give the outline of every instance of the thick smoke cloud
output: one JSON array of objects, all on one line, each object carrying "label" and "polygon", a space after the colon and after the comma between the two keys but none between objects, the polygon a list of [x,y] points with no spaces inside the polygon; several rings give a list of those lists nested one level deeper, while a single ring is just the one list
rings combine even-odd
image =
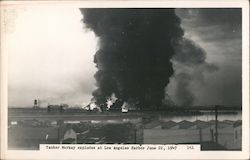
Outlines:
[{"label": "thick smoke cloud", "polygon": [[173,82],[174,80],[176,85],[175,88],[175,93],[173,96],[178,105],[185,105],[189,106],[193,104],[195,100],[195,96],[191,88],[192,83],[196,83],[196,85],[205,85],[204,77],[204,73],[209,72],[213,72],[219,69],[216,65],[207,63],[206,60],[206,53],[201,47],[191,40],[186,38],[184,38],[180,40],[174,45],[174,47],[176,54],[172,57],[173,67],[175,72],[173,77],[172,78]]},{"label": "thick smoke cloud", "polygon": [[175,96],[178,100],[178,104],[183,105],[192,105],[194,101],[195,97],[193,93],[191,91],[189,87],[190,87],[190,84],[192,81],[193,80],[191,75],[190,74],[185,72],[183,72],[176,74],[174,77],[177,83],[176,89],[176,93]]},{"label": "thick smoke cloud", "polygon": [[[163,103],[166,105],[172,105],[172,98],[176,101],[178,105],[192,105],[195,99],[195,96],[190,87],[194,83],[199,83],[204,84],[204,73],[217,70],[217,66],[206,63],[206,52],[192,40],[183,37],[183,31],[180,26],[180,20],[176,15],[174,9],[81,9],[84,16],[83,20],[87,27],[95,32],[99,39],[99,49],[96,53],[94,59],[98,70],[95,76],[98,88],[93,93],[95,101],[99,104],[105,104],[106,99],[114,93],[118,99],[120,105],[125,101],[139,106],[144,108],[146,107],[159,106]],[[170,77],[175,82],[174,97],[169,97],[167,85],[169,84]]]},{"label": "thick smoke cloud", "polygon": [[165,95],[165,88],[169,82],[170,77],[173,75],[173,69],[171,59],[175,53],[172,43],[183,37],[183,31],[180,26],[180,20],[176,15],[174,9],[80,9],[84,17],[83,21],[89,29],[93,30],[99,38],[99,49],[95,55],[94,60],[98,69],[97,73],[95,75],[98,89],[93,92],[94,98],[98,104],[105,104],[106,99],[114,92],[118,99],[132,103],[137,104],[143,108],[148,107],[161,105]]}]

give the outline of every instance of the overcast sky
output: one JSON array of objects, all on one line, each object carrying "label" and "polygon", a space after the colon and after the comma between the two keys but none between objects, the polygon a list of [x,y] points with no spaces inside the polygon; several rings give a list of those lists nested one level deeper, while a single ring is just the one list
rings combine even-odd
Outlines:
[{"label": "overcast sky", "polygon": [[7,37],[7,49],[9,61],[9,82],[9,106],[31,106],[35,98],[41,100],[46,106],[46,103],[58,103],[81,104],[90,100],[95,81],[93,77],[96,70],[93,61],[93,56],[96,50],[97,44],[97,40],[93,32],[87,32],[84,28],[82,21],[81,23],[82,16],[78,8],[57,8],[59,9],[35,7],[33,8],[27,8],[23,10],[18,10],[15,22],[15,28]]},{"label": "overcast sky", "polygon": [[[31,106],[34,99],[40,99],[45,106],[48,103],[67,103],[72,105],[79,104],[86,104],[90,101],[92,92],[95,88],[95,81],[93,76],[96,70],[93,60],[94,53],[98,48],[98,41],[93,32],[86,30],[81,20],[82,16],[78,8],[37,8],[33,7],[15,11],[16,16],[13,29],[6,33],[6,48],[5,52],[8,53],[8,86],[9,106],[19,106],[17,107]],[[237,9],[230,10],[226,9],[177,9],[176,12],[182,21],[182,26],[185,31],[185,37],[193,40],[207,52],[207,62],[218,66],[218,70],[211,73],[205,73],[205,79],[203,84],[194,83],[191,87],[195,95],[195,105],[209,105],[214,104],[237,105],[241,104],[241,10]]]},{"label": "overcast sky", "polygon": [[185,36],[193,40],[206,51],[207,55],[207,62],[214,64],[218,66],[218,70],[215,72],[205,74],[205,84],[199,85],[193,85],[193,91],[195,92],[196,100],[195,104],[204,105],[214,104],[231,105],[241,105],[241,72],[242,50],[242,34],[241,9],[179,9],[176,11],[182,20],[182,25],[185,32]]}]

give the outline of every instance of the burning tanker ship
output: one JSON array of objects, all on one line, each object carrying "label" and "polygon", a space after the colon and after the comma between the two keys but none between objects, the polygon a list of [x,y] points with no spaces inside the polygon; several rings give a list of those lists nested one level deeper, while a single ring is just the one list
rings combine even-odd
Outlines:
[{"label": "burning tanker ship", "polygon": [[[97,89],[92,93],[93,97],[89,107],[97,107],[99,111],[109,110],[111,108],[126,108],[130,107],[142,110],[155,109],[172,103],[168,96],[166,88],[168,86],[171,77],[175,76],[178,83],[177,89],[177,95],[183,98],[185,105],[192,105],[194,97],[191,92],[187,89],[190,82],[186,77],[192,77],[187,73],[180,73],[186,76],[179,76],[174,72],[177,64],[181,64],[195,68],[198,66],[204,65],[203,69],[211,69],[213,67],[205,62],[206,58],[205,52],[198,46],[189,39],[184,38],[184,32],[180,25],[181,21],[179,17],[175,14],[175,9],[159,9],[114,8],[85,8],[80,10],[83,16],[83,22],[88,30],[92,30],[99,39],[98,44],[98,49],[94,56],[94,62],[96,65],[97,71],[95,75]],[[202,69],[199,73],[202,75]]]}]

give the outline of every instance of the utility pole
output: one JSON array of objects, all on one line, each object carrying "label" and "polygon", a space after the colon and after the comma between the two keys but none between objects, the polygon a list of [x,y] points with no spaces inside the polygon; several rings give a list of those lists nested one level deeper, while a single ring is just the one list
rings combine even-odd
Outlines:
[{"label": "utility pole", "polygon": [[199,136],[200,144],[202,144],[202,130],[203,129],[199,128]]},{"label": "utility pole", "polygon": [[137,144],[137,129],[135,127],[134,132],[134,140],[135,142],[133,143]]},{"label": "utility pole", "polygon": [[216,148],[217,150],[218,138],[218,106],[215,106],[215,136]]}]

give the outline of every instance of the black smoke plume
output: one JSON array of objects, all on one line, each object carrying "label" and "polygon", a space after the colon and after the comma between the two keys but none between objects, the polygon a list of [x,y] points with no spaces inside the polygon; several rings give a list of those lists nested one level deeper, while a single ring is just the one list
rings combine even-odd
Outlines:
[{"label": "black smoke plume", "polygon": [[105,104],[107,97],[110,97],[113,92],[119,100],[134,103],[144,108],[147,107],[160,106],[165,95],[165,88],[169,82],[170,77],[173,75],[173,69],[171,59],[175,53],[172,42],[182,38],[183,34],[183,31],[180,26],[180,20],[176,15],[174,9],[117,9],[102,8],[93,9],[80,9],[84,17],[83,21],[89,29],[93,30],[95,34],[99,37],[99,49],[96,53],[94,59],[98,70],[95,76],[97,83],[97,89],[92,93],[97,104]]}]

